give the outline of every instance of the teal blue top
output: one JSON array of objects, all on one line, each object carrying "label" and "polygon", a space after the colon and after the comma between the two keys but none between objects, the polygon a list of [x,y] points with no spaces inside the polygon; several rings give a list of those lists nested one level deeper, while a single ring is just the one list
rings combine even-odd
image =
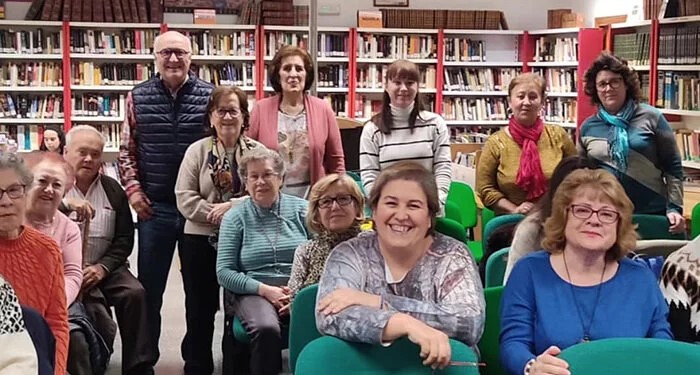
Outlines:
[{"label": "teal blue top", "polygon": [[277,286],[286,285],[290,275],[295,250],[298,245],[308,240],[309,235],[305,226],[305,217],[308,204],[306,200],[282,193],[270,209],[262,208],[249,199],[227,212],[222,221],[219,237],[216,271],[219,284],[236,294],[257,294],[260,283]]}]

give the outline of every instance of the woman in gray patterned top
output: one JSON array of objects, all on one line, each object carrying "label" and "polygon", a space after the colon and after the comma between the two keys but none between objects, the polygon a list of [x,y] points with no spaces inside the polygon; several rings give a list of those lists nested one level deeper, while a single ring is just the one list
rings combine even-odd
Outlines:
[{"label": "woman in gray patterned top", "polygon": [[433,231],[439,207],[438,194],[434,176],[423,167],[413,162],[407,161],[397,163],[383,170],[376,181],[370,195],[369,203],[372,208],[375,232],[364,233],[337,246],[331,253],[320,281],[317,303],[316,322],[320,332],[350,341],[380,344],[385,344],[404,336],[420,346],[423,363],[434,368],[444,368],[449,362],[451,354],[448,338],[454,338],[474,347],[479,340],[484,329],[485,309],[482,287],[474,261],[464,244]]}]

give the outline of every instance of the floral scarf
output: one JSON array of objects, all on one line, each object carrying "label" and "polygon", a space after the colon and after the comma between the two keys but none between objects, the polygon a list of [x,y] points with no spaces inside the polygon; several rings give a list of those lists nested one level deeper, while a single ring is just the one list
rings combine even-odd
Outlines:
[{"label": "floral scarf", "polygon": [[344,232],[339,234],[324,230],[312,241],[309,249],[308,270],[306,278],[299,289],[318,283],[325,267],[325,263],[332,249],[342,242],[357,236],[361,231],[360,226],[361,222],[356,221],[351,228]]},{"label": "floral scarf", "polygon": [[234,148],[234,157],[230,160],[226,156],[226,151],[224,146],[220,143],[216,137],[212,137],[207,157],[207,163],[213,183],[219,194],[218,202],[211,202],[216,203],[225,202],[233,198],[245,195],[242,184],[237,172],[238,168],[238,162],[244,151],[246,152],[255,146],[244,137],[240,137]]}]

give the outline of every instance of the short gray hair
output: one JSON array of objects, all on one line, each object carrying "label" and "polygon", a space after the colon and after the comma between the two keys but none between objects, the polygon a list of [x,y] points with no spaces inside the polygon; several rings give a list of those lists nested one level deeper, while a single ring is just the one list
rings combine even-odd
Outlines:
[{"label": "short gray hair", "polygon": [[286,170],[284,162],[281,156],[278,152],[264,148],[258,148],[243,156],[239,163],[238,173],[242,181],[244,181],[247,175],[248,165],[250,162],[261,161],[272,161],[273,165],[273,170],[283,179],[286,172]]},{"label": "short gray hair", "polygon": [[66,134],[66,146],[70,146],[73,134],[83,131],[91,132],[99,137],[101,141],[104,149],[107,142],[107,140],[103,133],[98,130],[94,127],[90,125],[78,125],[71,128]]},{"label": "short gray hair", "polygon": [[20,179],[20,181],[23,185],[28,186],[32,184],[34,178],[33,174],[29,168],[25,163],[23,158],[19,155],[15,153],[7,152],[0,152],[0,170],[5,169],[10,169],[16,172]]}]

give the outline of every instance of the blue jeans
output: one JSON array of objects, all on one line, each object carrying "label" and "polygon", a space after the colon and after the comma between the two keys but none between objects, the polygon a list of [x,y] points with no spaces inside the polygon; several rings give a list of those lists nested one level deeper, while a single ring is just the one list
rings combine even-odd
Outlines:
[{"label": "blue jeans", "polygon": [[180,242],[183,235],[184,219],[177,209],[175,204],[162,203],[154,202],[152,206],[153,216],[147,220],[138,220],[138,278],[145,290],[149,332],[150,337],[157,359],[159,355],[159,340],[161,329],[161,319],[160,312],[163,302],[163,297],[176,244]]}]

